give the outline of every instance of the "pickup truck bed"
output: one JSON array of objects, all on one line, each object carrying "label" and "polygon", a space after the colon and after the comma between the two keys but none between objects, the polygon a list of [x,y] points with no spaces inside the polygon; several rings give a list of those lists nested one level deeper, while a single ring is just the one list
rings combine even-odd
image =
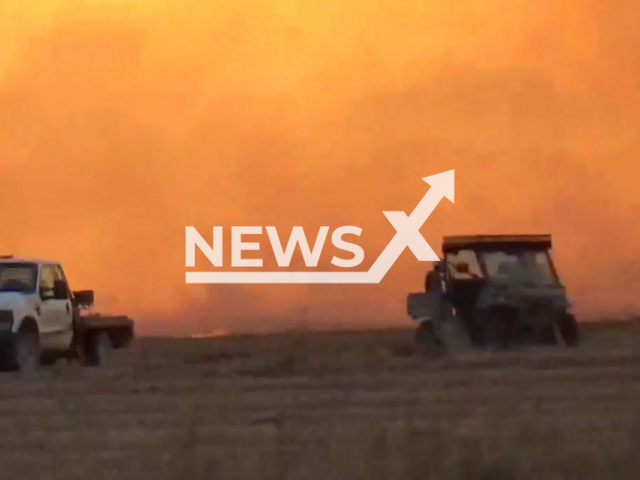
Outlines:
[{"label": "pickup truck bed", "polygon": [[114,348],[121,348],[128,345],[134,337],[134,322],[131,318],[121,315],[81,314],[79,316],[81,327],[85,335],[91,335],[91,331],[106,331]]}]

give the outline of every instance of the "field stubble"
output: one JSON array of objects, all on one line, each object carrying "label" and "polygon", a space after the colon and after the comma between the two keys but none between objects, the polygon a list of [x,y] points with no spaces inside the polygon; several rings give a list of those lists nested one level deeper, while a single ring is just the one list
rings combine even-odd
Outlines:
[{"label": "field stubble", "polygon": [[31,379],[4,373],[0,387],[0,465],[4,478],[96,479],[244,479],[468,479],[472,480],[561,479],[635,479],[640,471],[640,326],[584,329],[584,342],[578,349],[554,348],[492,353],[475,352],[432,361],[412,355],[410,330],[317,333],[301,332],[259,337],[248,336],[196,339],[140,339],[128,350],[119,352],[107,369],[86,369],[60,363]]}]

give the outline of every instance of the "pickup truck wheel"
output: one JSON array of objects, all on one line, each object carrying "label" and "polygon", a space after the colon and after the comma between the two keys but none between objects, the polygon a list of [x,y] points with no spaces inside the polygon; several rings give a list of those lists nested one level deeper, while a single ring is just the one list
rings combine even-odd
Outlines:
[{"label": "pickup truck wheel", "polygon": [[85,335],[81,328],[80,323],[77,318],[74,320],[72,344],[67,357],[68,363],[72,363],[78,360],[81,365],[85,365],[87,362],[87,349],[85,341]]},{"label": "pickup truck wheel", "polygon": [[41,353],[38,332],[31,329],[22,329],[16,334],[13,345],[13,367],[19,371],[27,373],[36,371],[40,365],[41,359]]},{"label": "pickup truck wheel", "polygon": [[113,349],[111,340],[106,331],[96,331],[91,337],[89,344],[89,351],[87,357],[87,364],[91,366],[104,366],[108,364]]}]

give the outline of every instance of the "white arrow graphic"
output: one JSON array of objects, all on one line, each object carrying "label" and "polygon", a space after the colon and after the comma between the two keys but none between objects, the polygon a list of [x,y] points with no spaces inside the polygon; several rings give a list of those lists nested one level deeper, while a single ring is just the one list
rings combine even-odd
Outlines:
[{"label": "white arrow graphic", "polygon": [[440,259],[418,231],[444,197],[454,203],[454,169],[442,173],[423,178],[431,187],[408,217],[404,211],[383,212],[387,218],[396,230],[396,234],[368,271],[362,272],[203,272],[186,272],[186,283],[288,283],[379,283],[389,270],[407,246],[414,254],[419,261],[436,261]]}]

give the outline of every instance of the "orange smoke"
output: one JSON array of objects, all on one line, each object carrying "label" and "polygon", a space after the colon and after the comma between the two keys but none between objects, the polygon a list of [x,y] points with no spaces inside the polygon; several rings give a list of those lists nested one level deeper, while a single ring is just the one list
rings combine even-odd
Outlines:
[{"label": "orange smoke", "polygon": [[[456,168],[456,205],[444,201],[422,229],[427,240],[436,247],[443,235],[456,233],[553,232],[556,260],[582,316],[638,311],[640,194],[635,184],[639,174],[640,58],[637,53],[640,7],[631,1],[619,3],[491,0],[455,2],[340,1],[310,2],[244,0],[227,2],[161,0],[135,3],[110,0],[52,2],[8,0],[0,5],[0,153],[2,230],[0,252],[61,259],[75,287],[95,287],[100,309],[131,313],[145,333],[204,333],[278,329],[294,325],[321,326],[408,325],[403,306],[406,292],[420,289],[425,268],[407,250],[379,286],[188,286],[184,284],[184,227],[193,224],[203,235],[217,225],[273,225],[285,239],[294,225],[302,225],[311,237],[320,226],[361,226],[366,270],[395,232],[380,212],[412,209],[427,189],[420,177]],[[319,268],[327,268],[333,252],[327,244]],[[262,235],[262,254],[268,261],[268,238]]]}]

